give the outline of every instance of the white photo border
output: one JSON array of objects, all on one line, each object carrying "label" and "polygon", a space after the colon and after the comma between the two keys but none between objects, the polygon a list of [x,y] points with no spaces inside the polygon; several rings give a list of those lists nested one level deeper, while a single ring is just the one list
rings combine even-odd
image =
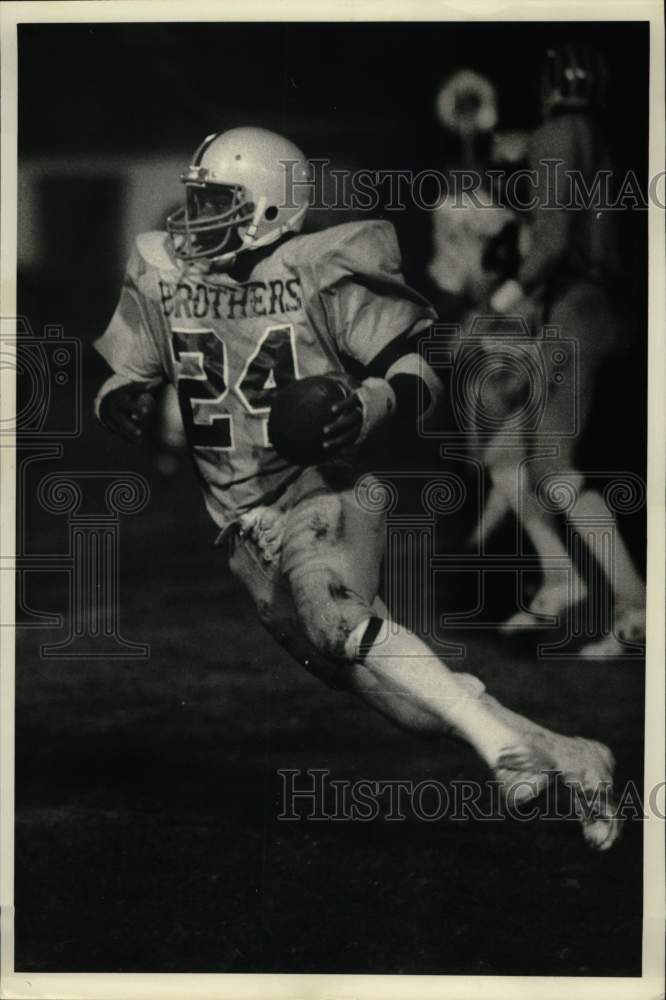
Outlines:
[{"label": "white photo border", "polygon": [[[346,1000],[469,997],[554,1000],[562,998],[613,1000],[647,1000],[664,994],[664,823],[653,814],[644,821],[643,973],[641,977],[552,977],[197,974],[77,974],[15,973],[13,963],[14,759],[14,575],[11,571],[15,542],[15,458],[13,442],[4,436],[0,456],[0,631],[0,996],[8,998],[195,998]],[[18,23],[260,21],[645,21],[650,23],[650,177],[664,170],[665,126],[664,89],[664,13],[660,0],[525,0],[508,4],[492,0],[410,0],[399,4],[394,0],[322,0],[316,6],[304,0],[202,0],[119,0],[28,2],[5,0],[0,4],[2,125],[1,148],[0,317],[16,316],[17,126],[17,27]],[[665,545],[666,337],[666,270],[664,209],[649,206],[648,528],[645,742],[645,787],[656,787],[664,781]],[[0,369],[0,420],[12,419],[15,411],[14,371]]]}]

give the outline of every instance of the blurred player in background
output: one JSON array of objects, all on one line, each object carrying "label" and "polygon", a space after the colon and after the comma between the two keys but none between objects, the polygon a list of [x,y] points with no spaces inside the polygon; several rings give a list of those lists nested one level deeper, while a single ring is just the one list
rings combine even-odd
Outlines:
[{"label": "blurred player in background", "polygon": [[[445,320],[456,318],[465,303],[471,306],[485,300],[500,279],[494,270],[484,267],[483,258],[487,245],[514,220],[513,213],[496,204],[487,185],[477,186],[473,196],[457,189],[453,183],[433,214],[433,254],[427,268],[439,314]],[[494,86],[486,77],[469,68],[455,73],[444,82],[436,97],[435,112],[446,137],[448,178],[452,180],[454,170],[477,171],[480,178],[489,164],[495,129],[498,119],[497,96]]]},{"label": "blurred player in background", "polygon": [[[525,317],[535,331],[545,324],[558,327],[564,337],[578,343],[578,439],[590,416],[601,366],[624,349],[631,334],[625,305],[621,297],[622,281],[616,220],[613,213],[586,206],[581,200],[585,190],[593,191],[595,179],[613,170],[609,152],[598,119],[607,91],[607,69],[598,53],[584,46],[567,45],[547,51],[541,84],[543,122],[527,140],[527,164],[537,181],[530,193],[536,203],[528,223],[512,234],[517,218],[501,220],[500,209],[492,209],[497,217],[494,234],[489,223],[478,235],[476,247],[469,254],[465,290],[477,305],[477,310]],[[548,368],[543,388],[548,400],[540,430],[559,445],[557,456],[544,459],[532,456],[527,442],[523,452],[489,445],[482,456],[493,485],[478,534],[486,537],[508,509],[514,511],[539,556],[542,569],[542,583],[527,612],[518,612],[504,626],[516,630],[565,611],[572,600],[583,600],[587,588],[572,561],[567,581],[556,564],[569,557],[561,537],[556,514],[548,513],[537,499],[536,486],[545,474],[561,472],[578,491],[578,501],[568,513],[569,522],[581,535],[590,537],[591,519],[600,518],[594,554],[614,592],[615,614],[613,630],[583,650],[596,656],[621,652],[623,642],[644,641],[644,584],[617,529],[613,553],[603,544],[601,535],[615,519],[601,495],[577,471],[574,449],[579,440],[565,434],[569,416],[570,397],[557,384],[555,371]],[[486,299],[488,282],[497,281],[494,265],[488,266],[488,245],[508,247],[517,235],[518,255],[507,270],[512,254],[502,253],[505,278]],[[572,382],[573,371],[557,372],[557,378]],[[522,387],[513,385],[511,391],[519,398]],[[503,401],[510,413],[510,394]]]},{"label": "blurred player in background", "polygon": [[[404,283],[394,228],[383,221],[351,223],[300,236],[311,193],[309,164],[293,143],[263,129],[240,128],[206,138],[183,175],[186,205],[167,220],[167,230],[138,236],[116,312],[96,347],[114,370],[97,395],[97,412],[104,425],[134,441],[140,437],[156,391],[165,380],[176,386],[185,429],[209,512],[230,555],[230,568],[252,595],[261,621],[299,662],[330,685],[352,691],[397,725],[421,733],[456,736],[467,741],[490,767],[510,797],[531,797],[558,771],[570,788],[600,795],[592,812],[576,801],[586,842],[600,850],[610,847],[620,832],[609,790],[613,767],[612,754],[603,744],[553,733],[502,707],[473,675],[452,673],[422,640],[392,619],[378,596],[384,541],[384,518],[374,501],[371,477],[361,491],[356,467],[345,457],[379,427],[427,416],[441,394],[442,385],[414,350],[414,337],[429,327],[435,315],[429,304]],[[322,428],[322,446],[331,459],[306,469],[292,465],[274,450],[266,433],[273,395],[296,379],[329,373],[344,381],[351,365],[361,375]]]}]

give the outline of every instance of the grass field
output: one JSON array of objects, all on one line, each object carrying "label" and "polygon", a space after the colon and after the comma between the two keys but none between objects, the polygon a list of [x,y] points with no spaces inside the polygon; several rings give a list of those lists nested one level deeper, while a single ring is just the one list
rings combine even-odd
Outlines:
[{"label": "grass field", "polygon": [[[153,496],[144,513],[123,520],[121,534],[121,626],[125,638],[151,643],[149,661],[71,661],[40,658],[39,645],[63,636],[45,628],[20,630],[17,645],[16,968],[23,971],[466,973],[582,975],[637,975],[640,971],[642,896],[642,827],[629,822],[622,841],[607,855],[587,851],[574,821],[418,822],[340,822],[279,821],[282,768],[327,768],[333,778],[440,780],[487,777],[471,752],[458,743],[421,741],[394,728],[348,695],[330,691],[293,664],[257,625],[247,599],[234,585],[217,550],[189,468],[175,480],[153,479]],[[501,700],[564,732],[601,738],[612,746],[619,761],[619,781],[642,779],[643,669],[639,662],[536,661],[534,641],[514,643],[492,632],[462,634],[469,656],[456,667],[478,673]],[[67,468],[134,468],[152,476],[146,457],[93,431],[66,454]],[[66,586],[62,574],[42,574],[31,581],[31,604],[50,611],[65,610]],[[65,537],[61,520],[35,513],[30,535],[35,550],[48,551]],[[44,462],[39,476],[56,468]]]}]

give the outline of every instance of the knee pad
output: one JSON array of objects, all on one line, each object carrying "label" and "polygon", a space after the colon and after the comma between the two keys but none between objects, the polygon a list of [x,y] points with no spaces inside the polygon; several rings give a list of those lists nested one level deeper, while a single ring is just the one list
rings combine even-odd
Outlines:
[{"label": "knee pad", "polygon": [[292,581],[292,593],[301,624],[309,640],[322,655],[332,659],[349,661],[356,659],[347,655],[348,638],[358,629],[359,624],[372,616],[371,608],[363,598],[348,588],[337,574],[329,568],[304,574]]}]

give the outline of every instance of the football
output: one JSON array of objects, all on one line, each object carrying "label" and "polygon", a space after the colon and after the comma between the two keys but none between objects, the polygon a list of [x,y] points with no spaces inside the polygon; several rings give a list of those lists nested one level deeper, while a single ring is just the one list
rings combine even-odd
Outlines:
[{"label": "football", "polygon": [[268,424],[268,434],[270,442],[279,455],[292,464],[303,466],[317,465],[328,457],[323,447],[323,429],[331,420],[331,407],[346,397],[353,390],[340,376],[321,375],[293,381],[276,393],[271,407]]}]

